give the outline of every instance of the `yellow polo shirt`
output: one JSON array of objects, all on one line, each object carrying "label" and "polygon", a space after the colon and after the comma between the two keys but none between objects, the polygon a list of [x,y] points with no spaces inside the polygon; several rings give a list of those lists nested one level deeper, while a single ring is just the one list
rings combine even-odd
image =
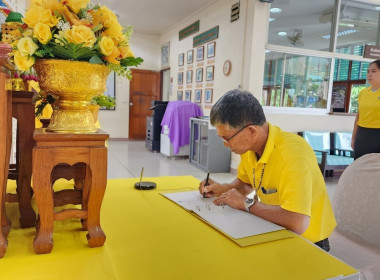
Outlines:
[{"label": "yellow polo shirt", "polygon": [[362,127],[369,128],[380,128],[380,88],[376,91],[372,92],[371,86],[360,91],[358,98],[359,110],[359,114],[358,125]]},{"label": "yellow polo shirt", "polygon": [[257,194],[262,203],[270,205],[279,205],[284,209],[311,217],[309,226],[302,236],[314,243],[327,238],[333,231],[336,225],[336,222],[326,188],[323,176],[319,168],[314,152],[304,139],[298,135],[282,131],[279,127],[273,126],[269,123],[269,133],[267,142],[262,157],[257,161],[255,152],[249,151],[241,155],[241,160],[238,170],[238,179],[253,186],[253,170],[255,170],[255,186],[259,186],[261,176],[264,164],[265,164],[261,187],[263,187],[265,191],[260,188]]}]

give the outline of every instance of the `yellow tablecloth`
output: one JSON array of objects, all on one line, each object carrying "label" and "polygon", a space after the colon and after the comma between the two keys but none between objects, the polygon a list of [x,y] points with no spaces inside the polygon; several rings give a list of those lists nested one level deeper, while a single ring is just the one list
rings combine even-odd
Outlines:
[{"label": "yellow tablecloth", "polygon": [[[16,204],[7,204],[6,209],[14,224],[8,238],[9,244],[4,258],[0,260],[0,279],[122,279],[141,280],[150,279],[273,279],[289,280],[300,279],[326,279],[341,275],[355,274],[357,271],[298,236],[246,247],[241,247],[204,222],[190,214],[174,203],[159,194],[159,192],[179,189],[188,190],[197,188],[199,181],[192,176],[143,178],[157,183],[157,189],[149,191],[134,190],[133,185],[138,179],[109,179],[101,213],[101,224],[107,236],[105,246],[98,248],[88,248],[85,232],[80,231],[80,222],[73,219],[55,222],[53,253],[46,255],[36,255],[33,250],[34,229],[19,229],[17,224],[18,212]],[[58,183],[61,187],[73,184],[60,179]]]}]

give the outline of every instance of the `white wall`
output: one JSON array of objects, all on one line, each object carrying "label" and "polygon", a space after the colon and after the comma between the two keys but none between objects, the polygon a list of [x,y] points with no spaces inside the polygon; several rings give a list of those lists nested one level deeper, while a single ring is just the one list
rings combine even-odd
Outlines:
[{"label": "white wall", "polygon": [[[231,6],[237,2],[236,0],[219,0],[210,6],[197,13],[171,29],[161,36],[160,40],[161,44],[170,41],[170,74],[173,81],[172,91],[169,100],[176,100],[178,90],[185,90],[187,89],[192,90],[192,100],[194,100],[194,92],[197,87],[197,83],[195,83],[195,69],[203,67],[204,71],[207,65],[214,65],[214,81],[207,82],[203,79],[202,86],[202,101],[201,105],[204,115],[209,115],[211,105],[203,103],[204,91],[205,88],[213,88],[213,103],[223,94],[227,91],[233,88],[237,88],[241,83],[243,54],[243,50],[245,23],[245,13],[240,13],[240,19],[232,23],[230,21]],[[193,48],[193,37],[198,35],[216,26],[219,26],[219,37],[215,40],[216,44],[215,57],[207,59],[205,50],[205,56],[203,62],[197,62],[195,57],[197,47]],[[200,31],[180,41],[178,39],[178,34],[180,30],[188,26],[198,20],[200,20]],[[232,69],[231,74],[227,77],[223,75],[223,62],[228,59],[232,62]],[[186,70],[193,69],[193,82],[190,87],[185,82]],[[180,68],[182,68],[181,72],[184,72],[184,83],[182,89],[177,85],[177,76]],[[186,63],[186,55],[189,50],[194,50],[194,61],[191,65]],[[178,66],[178,56],[181,52],[185,54],[185,64],[181,67]],[[245,10],[246,1],[241,1],[241,10]],[[204,43],[205,48],[208,43]]]}]

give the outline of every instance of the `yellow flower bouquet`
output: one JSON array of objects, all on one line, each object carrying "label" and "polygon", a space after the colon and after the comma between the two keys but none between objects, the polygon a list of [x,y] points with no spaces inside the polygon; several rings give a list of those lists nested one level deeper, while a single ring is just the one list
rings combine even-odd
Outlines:
[{"label": "yellow flower bouquet", "polygon": [[33,0],[23,19],[21,37],[13,43],[14,62],[18,70],[27,71],[32,67],[37,59],[60,59],[82,61],[106,65],[118,75],[131,79],[129,66],[137,66],[143,62],[142,58],[134,56],[129,44],[133,30],[131,26],[123,27],[119,23],[116,15],[104,5],[92,5],[89,0]]}]

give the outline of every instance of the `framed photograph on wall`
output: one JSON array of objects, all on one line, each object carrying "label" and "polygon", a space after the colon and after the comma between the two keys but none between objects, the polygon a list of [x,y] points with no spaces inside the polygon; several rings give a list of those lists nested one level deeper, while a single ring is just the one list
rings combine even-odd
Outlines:
[{"label": "framed photograph on wall", "polygon": [[197,103],[201,103],[202,91],[202,89],[196,89],[195,92],[194,102]]},{"label": "framed photograph on wall", "polygon": [[197,48],[197,61],[202,61],[204,58],[204,46],[201,46]]},{"label": "framed photograph on wall", "polygon": [[177,91],[177,101],[182,101],[183,99],[183,91]]},{"label": "framed photograph on wall", "polygon": [[196,69],[196,82],[202,82],[203,80],[203,68],[200,68]]},{"label": "framed photograph on wall", "polygon": [[170,42],[167,42],[161,46],[161,68],[165,68],[169,67],[170,49]]},{"label": "framed photograph on wall", "polygon": [[185,93],[185,99],[183,100],[187,101],[191,101],[191,90],[186,90]]},{"label": "framed photograph on wall", "polygon": [[214,41],[215,42],[208,43],[207,46],[207,58],[211,58],[215,56],[215,52],[216,42]]},{"label": "framed photograph on wall", "polygon": [[183,72],[179,72],[178,75],[178,84],[181,85],[183,84]]},{"label": "framed photograph on wall", "polygon": [[184,64],[184,53],[180,53],[178,56],[178,66],[183,66]]},{"label": "framed photograph on wall", "polygon": [[214,80],[214,67],[213,65],[211,66],[207,66],[206,69],[206,81],[210,81]]},{"label": "framed photograph on wall", "polygon": [[207,103],[212,103],[212,101],[213,89],[205,89],[205,93],[204,102]]},{"label": "framed photograph on wall", "polygon": [[187,52],[187,64],[189,64],[193,63],[193,50],[191,50]]},{"label": "framed photograph on wall", "polygon": [[192,75],[193,71],[192,70],[188,70],[187,72],[186,70],[186,83],[192,83]]},{"label": "framed photograph on wall", "polygon": [[[112,72],[108,77],[106,83],[106,90],[104,93],[104,95],[112,98],[116,98],[115,87],[115,72]],[[115,107],[109,108],[104,107],[100,107],[101,110],[115,110]]]}]

